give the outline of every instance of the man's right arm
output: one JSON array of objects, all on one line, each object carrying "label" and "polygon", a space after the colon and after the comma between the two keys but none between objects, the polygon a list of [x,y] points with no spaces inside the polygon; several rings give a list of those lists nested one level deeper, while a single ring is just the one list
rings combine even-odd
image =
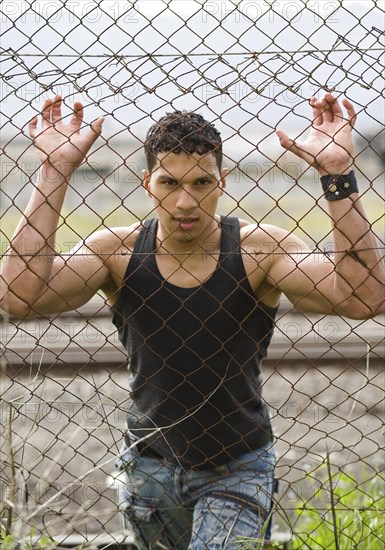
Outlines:
[{"label": "man's right arm", "polygon": [[84,243],[78,246],[65,258],[55,255],[55,237],[62,207],[69,180],[74,170],[81,164],[90,148],[101,132],[103,119],[98,119],[84,135],[79,134],[83,118],[83,106],[75,102],[72,116],[68,124],[64,123],[61,112],[61,98],[57,96],[54,100],[47,100],[44,104],[42,112],[42,131],[37,130],[37,116],[32,120],[29,126],[31,135],[38,150],[41,163],[41,167],[30,200],[13,236],[1,267],[0,286],[0,307],[12,315],[21,316],[60,312],[78,307],[89,300],[105,283],[110,273],[97,253],[107,237],[104,231],[94,235]]}]

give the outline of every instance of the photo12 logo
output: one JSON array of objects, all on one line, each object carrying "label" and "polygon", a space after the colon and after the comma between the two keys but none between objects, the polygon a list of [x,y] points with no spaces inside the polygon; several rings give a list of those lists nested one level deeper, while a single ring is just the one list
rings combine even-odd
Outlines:
[{"label": "photo12 logo", "polygon": [[339,19],[333,15],[341,6],[341,2],[337,0],[325,1],[323,0],[306,2],[302,0],[276,0],[271,1],[263,0],[246,0],[235,3],[225,0],[211,0],[206,2],[202,6],[202,22],[207,23],[214,18],[218,21],[232,21],[239,24],[242,21],[255,22],[266,16],[265,22],[271,23],[284,20],[288,21],[292,24],[300,21],[305,14],[307,15],[311,14],[314,23],[318,23],[327,19],[329,24],[335,24],[339,22]]},{"label": "photo12 logo", "polygon": [[46,22],[51,24],[56,23],[62,20],[71,23],[91,24],[99,21],[106,16],[122,25],[137,23],[139,22],[138,12],[134,9],[133,4],[129,2],[119,1],[112,2],[108,0],[100,2],[75,0],[39,0],[31,2],[24,0],[17,2],[9,0],[4,0],[0,6],[1,23],[17,19],[18,23],[37,23]]}]

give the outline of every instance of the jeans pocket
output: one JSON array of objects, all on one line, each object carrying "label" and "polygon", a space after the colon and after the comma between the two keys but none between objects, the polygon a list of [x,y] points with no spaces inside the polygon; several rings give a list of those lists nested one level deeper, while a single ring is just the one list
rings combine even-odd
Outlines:
[{"label": "jeans pocket", "polygon": [[153,499],[146,499],[137,495],[130,495],[130,499],[126,508],[125,511],[128,516],[133,523],[144,522],[149,523],[151,519],[157,508],[157,502]]},{"label": "jeans pocket", "polygon": [[121,509],[123,513],[125,527],[129,529],[134,534],[135,542],[135,547],[139,550],[147,550],[150,548],[174,548],[174,546],[170,546],[167,540],[163,540],[163,534],[164,524],[160,521],[158,513],[158,503],[156,499],[152,498],[145,498],[136,494],[132,494],[129,490],[123,492],[122,497],[125,501],[121,503]]}]

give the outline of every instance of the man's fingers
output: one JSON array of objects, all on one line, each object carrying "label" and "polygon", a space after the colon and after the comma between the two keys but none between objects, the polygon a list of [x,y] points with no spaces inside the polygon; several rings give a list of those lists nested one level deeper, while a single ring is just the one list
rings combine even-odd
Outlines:
[{"label": "man's fingers", "polygon": [[343,117],[343,113],[337,98],[330,93],[329,93],[325,95],[325,101],[326,101],[333,116],[335,116],[341,118]]},{"label": "man's fingers", "polygon": [[52,101],[51,118],[54,125],[61,121],[62,119],[62,115],[61,110],[62,100],[61,96],[57,95],[56,95]]},{"label": "man's fingers", "polygon": [[52,105],[52,101],[51,99],[47,99],[43,104],[41,115],[42,117],[42,122],[43,128],[48,128],[51,124],[51,117]]},{"label": "man's fingers", "polygon": [[[61,110],[62,100],[61,96],[57,95],[54,99],[47,99],[43,104],[41,112],[43,130],[56,125],[61,124],[63,119]],[[84,108],[82,103],[78,101],[74,103],[73,110],[69,126],[70,126],[71,135],[79,132],[83,120],[84,112]],[[101,133],[104,120],[104,117],[100,117],[91,124],[89,132],[85,135],[85,139],[89,146],[91,146]],[[34,139],[38,134],[38,117],[34,116],[28,123],[29,133],[30,137]],[[64,135],[68,134],[63,124],[61,127],[61,131]],[[75,131],[72,130],[75,126]]]},{"label": "man's fingers", "polygon": [[32,139],[36,138],[37,133],[38,116],[34,116],[30,121],[28,125],[29,130],[29,134]]},{"label": "man's fingers", "polygon": [[355,109],[353,105],[350,101],[345,98],[345,99],[342,100],[342,104],[343,104],[347,112],[347,116],[350,124],[354,127],[355,121],[356,123],[357,115]]},{"label": "man's fingers", "polygon": [[312,166],[315,161],[315,157],[309,152],[304,149],[301,144],[296,142],[288,137],[286,133],[278,129],[276,133],[280,141],[281,146],[287,150],[293,153],[300,158],[305,161]]},{"label": "man's fingers", "polygon": [[[329,112],[332,116],[334,121],[334,118],[344,119],[344,113],[339,102],[336,97],[329,93],[325,95],[324,100]],[[342,100],[342,104],[345,108],[347,112],[347,119],[351,126],[354,126],[357,116],[353,104],[345,98]]]},{"label": "man's fingers", "polygon": [[[344,114],[340,103],[335,96],[328,92],[322,99],[318,100],[315,98],[311,98],[310,103],[313,114],[313,126],[320,126],[324,122],[333,122],[337,119],[344,120]],[[347,112],[347,119],[352,126],[354,126],[356,119],[356,113],[353,104],[346,99],[342,99],[342,104],[345,108]]]},{"label": "man's fingers", "polygon": [[302,152],[297,146],[293,140],[288,137],[286,133],[279,129],[276,130],[276,135],[278,136],[281,146],[297,155],[301,156],[299,152],[303,153]]},{"label": "man's fingers", "polygon": [[310,100],[310,104],[312,108],[313,120],[313,124],[314,126],[318,126],[322,124],[323,122],[322,110],[320,108],[317,104],[318,103],[317,98],[313,97]]},{"label": "man's fingers", "polygon": [[90,146],[93,144],[100,135],[102,131],[102,126],[104,121],[104,117],[101,117],[91,123],[89,132],[86,135],[87,144]]},{"label": "man's fingers", "polygon": [[84,115],[84,111],[83,104],[78,101],[76,101],[73,106],[73,115],[72,113],[70,124],[80,128]]},{"label": "man's fingers", "polygon": [[322,113],[322,118],[323,122],[332,122],[334,119],[334,114],[332,106],[333,104],[332,99],[334,99],[334,97],[330,94],[326,94],[323,99],[315,102],[315,105],[319,108]]},{"label": "man's fingers", "polygon": [[93,131],[97,133],[97,135],[100,135],[102,130],[102,128],[105,118],[103,117],[99,117],[99,118],[91,123],[91,127]]}]

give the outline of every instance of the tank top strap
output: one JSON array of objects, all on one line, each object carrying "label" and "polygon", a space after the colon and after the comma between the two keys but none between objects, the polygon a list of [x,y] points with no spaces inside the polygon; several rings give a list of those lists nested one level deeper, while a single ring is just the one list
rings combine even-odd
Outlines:
[{"label": "tank top strap", "polygon": [[144,220],[138,237],[136,240],[134,247],[133,254],[151,254],[155,251],[156,245],[157,217]]},{"label": "tank top strap", "polygon": [[221,225],[223,233],[222,238],[221,249],[221,253],[225,254],[230,253],[236,253],[240,251],[240,230],[239,219],[235,217],[231,217],[221,216]]}]

